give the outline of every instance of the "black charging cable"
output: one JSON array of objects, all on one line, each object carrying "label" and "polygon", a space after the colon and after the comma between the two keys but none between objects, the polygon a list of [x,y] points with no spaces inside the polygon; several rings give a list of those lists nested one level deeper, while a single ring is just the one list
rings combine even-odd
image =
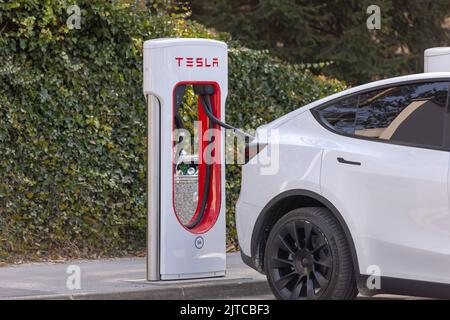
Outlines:
[{"label": "black charging cable", "polygon": [[[209,194],[211,182],[211,174],[212,168],[211,159],[207,159],[206,162],[205,175],[202,195],[201,199],[201,203],[199,211],[194,220],[189,222],[185,227],[189,229],[192,229],[199,225],[203,218],[205,214],[206,210],[207,202]],[[206,99],[204,96],[200,96],[203,108],[206,114],[211,113],[212,115],[210,100],[208,104],[206,102],[210,98]],[[206,149],[209,149],[213,143],[212,138],[209,131]],[[214,129],[214,124],[209,117],[208,122],[208,129]]]},{"label": "black charging cable", "polygon": [[[226,129],[232,130],[234,134],[240,135],[246,137],[246,143],[254,138],[254,137],[238,129],[219,120],[213,113],[211,99],[215,92],[214,85],[193,85],[193,92],[200,97],[202,107],[208,118],[208,129],[214,129],[214,125],[217,125]],[[200,224],[205,214],[211,183],[211,176],[212,168],[211,159],[207,159],[206,164],[204,182],[200,208],[194,220],[189,222],[185,227],[189,229],[193,229]],[[175,112],[175,123],[177,128],[182,128],[182,122],[178,113],[179,107],[181,104],[177,98]],[[211,134],[209,134],[207,142],[207,149],[209,149],[213,143]],[[181,87],[175,96],[182,97],[181,93],[185,91],[186,87],[184,86],[180,86]]]},{"label": "black charging cable", "polygon": [[247,139],[252,140],[254,137],[228,124],[223,122],[217,118],[215,116],[212,112],[211,100],[211,96],[214,95],[214,85],[193,85],[194,93],[200,96],[202,104],[204,111],[208,117],[213,123],[222,127],[226,129],[232,130],[234,134],[237,134],[243,136]]}]

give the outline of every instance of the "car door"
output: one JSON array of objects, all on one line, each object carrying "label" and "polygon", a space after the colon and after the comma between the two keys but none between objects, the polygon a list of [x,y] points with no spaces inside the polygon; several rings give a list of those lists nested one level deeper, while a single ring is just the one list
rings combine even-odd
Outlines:
[{"label": "car door", "polygon": [[365,275],[377,269],[382,276],[436,282],[450,283],[450,221],[448,185],[449,154],[444,141],[448,103],[449,82],[430,82],[394,85],[364,92],[315,110],[321,122],[330,129],[326,139],[321,176],[322,194],[335,205],[347,221],[352,233],[357,252],[360,272]]}]

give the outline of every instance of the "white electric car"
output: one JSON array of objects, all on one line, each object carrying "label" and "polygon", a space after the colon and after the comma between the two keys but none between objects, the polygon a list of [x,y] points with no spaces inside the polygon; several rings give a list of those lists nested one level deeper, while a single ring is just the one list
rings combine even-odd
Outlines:
[{"label": "white electric car", "polygon": [[[353,299],[359,292],[368,295],[383,293],[450,298],[450,211],[449,198],[450,130],[449,103],[450,73],[425,73],[375,82],[350,89],[305,106],[259,129],[251,148],[260,152],[243,166],[241,194],[236,207],[237,228],[242,257],[245,263],[265,274],[276,297],[280,299]],[[265,153],[269,155],[270,162],[257,160]]]}]

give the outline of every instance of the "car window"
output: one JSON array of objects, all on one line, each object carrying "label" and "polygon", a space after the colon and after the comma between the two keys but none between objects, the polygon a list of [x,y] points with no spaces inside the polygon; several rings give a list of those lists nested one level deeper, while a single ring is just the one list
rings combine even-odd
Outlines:
[{"label": "car window", "polygon": [[354,134],[356,113],[358,102],[358,96],[353,96],[333,103],[325,107],[318,110],[317,111],[321,120],[324,123],[333,129],[341,133]]},{"label": "car window", "polygon": [[358,136],[410,144],[437,147],[443,147],[444,130],[447,99],[449,86],[449,82],[436,82],[434,83],[414,84],[381,89],[360,95],[358,108],[356,114],[354,135]]}]

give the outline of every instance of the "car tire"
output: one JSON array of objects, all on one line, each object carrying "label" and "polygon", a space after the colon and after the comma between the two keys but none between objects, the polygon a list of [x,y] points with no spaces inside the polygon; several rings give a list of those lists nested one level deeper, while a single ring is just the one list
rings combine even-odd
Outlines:
[{"label": "car tire", "polygon": [[341,300],[354,299],[358,293],[356,285],[353,262],[347,239],[340,225],[328,209],[320,207],[302,208],[291,211],[282,217],[275,225],[271,231],[266,244],[264,263],[264,268],[270,286],[276,298],[286,300]]}]

